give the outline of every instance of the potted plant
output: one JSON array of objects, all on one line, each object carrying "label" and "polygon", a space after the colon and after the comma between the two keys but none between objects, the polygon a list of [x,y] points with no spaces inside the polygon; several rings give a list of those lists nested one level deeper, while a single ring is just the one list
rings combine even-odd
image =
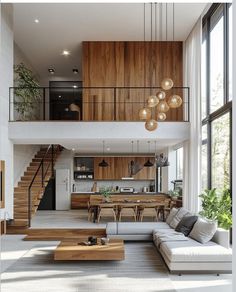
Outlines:
[{"label": "potted plant", "polygon": [[110,187],[102,187],[100,190],[101,195],[104,197],[104,201],[106,202],[110,202],[110,197],[112,192],[112,188]]},{"label": "potted plant", "polygon": [[218,226],[223,229],[228,230],[232,227],[232,211],[231,213],[232,203],[229,189],[226,189],[221,192],[217,191],[215,187],[214,189],[210,190],[206,190],[199,196],[202,200],[202,211],[199,212],[200,215],[207,218],[212,220],[216,220],[218,222]]},{"label": "potted plant", "polygon": [[176,189],[168,191],[168,193],[172,200],[177,200],[182,194],[181,193],[181,189],[179,188]]},{"label": "potted plant", "polygon": [[14,109],[18,112],[20,120],[27,120],[35,118],[39,115],[40,111],[37,107],[38,104],[41,99],[41,97],[39,85],[33,74],[31,70],[25,67],[26,66],[22,63],[14,66],[15,79],[14,100]]}]

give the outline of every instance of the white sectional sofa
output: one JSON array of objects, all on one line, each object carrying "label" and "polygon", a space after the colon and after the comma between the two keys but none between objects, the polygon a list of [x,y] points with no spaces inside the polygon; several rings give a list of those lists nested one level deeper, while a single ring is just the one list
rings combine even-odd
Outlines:
[{"label": "white sectional sofa", "polygon": [[232,273],[232,251],[229,246],[228,232],[222,229],[217,229],[212,239],[206,243],[203,244],[189,237],[187,237],[171,228],[166,222],[109,222],[106,228],[107,237],[112,238],[121,238],[127,241],[129,240],[138,241],[148,241],[152,240],[160,254],[161,254],[170,272],[177,273],[205,272],[221,274],[222,273]]}]

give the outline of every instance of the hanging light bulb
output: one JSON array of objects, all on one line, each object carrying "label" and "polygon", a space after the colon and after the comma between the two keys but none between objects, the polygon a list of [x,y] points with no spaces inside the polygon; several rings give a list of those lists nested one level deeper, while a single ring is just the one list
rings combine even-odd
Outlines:
[{"label": "hanging light bulb", "polygon": [[158,91],[156,94],[157,98],[160,100],[161,100],[165,99],[166,95],[167,94],[163,91]]},{"label": "hanging light bulb", "polygon": [[161,86],[164,90],[168,90],[172,88],[174,84],[172,80],[173,79],[168,78],[164,78],[161,83]]},{"label": "hanging light bulb", "polygon": [[148,131],[153,131],[157,129],[158,125],[157,121],[153,119],[151,119],[147,121],[146,120],[145,127]]},{"label": "hanging light bulb", "polygon": [[156,106],[159,102],[159,100],[157,96],[153,95],[152,95],[148,97],[147,101],[148,107],[152,107],[151,108]]},{"label": "hanging light bulb", "polygon": [[[154,165],[150,160],[150,158],[148,158],[148,160],[144,163],[144,167],[152,167]],[[150,141],[148,141],[148,152],[150,156]]]},{"label": "hanging light bulb", "polygon": [[166,120],[166,114],[162,112],[159,112],[157,116],[159,121],[160,119],[162,121]]},{"label": "hanging light bulb", "polygon": [[171,96],[168,101],[168,106],[169,104],[170,108],[177,108],[181,106],[182,104],[182,98],[178,95],[175,94]]},{"label": "hanging light bulb", "polygon": [[162,100],[158,105],[158,111],[164,113],[168,111],[169,109],[169,107],[166,101],[164,100]]},{"label": "hanging light bulb", "polygon": [[103,141],[103,158],[101,162],[99,163],[99,167],[107,167],[110,165],[105,161],[104,156],[104,151],[105,145],[105,141]]},{"label": "hanging light bulb", "polygon": [[151,110],[149,108],[145,107],[139,110],[139,118],[142,120],[149,120],[151,117]]}]

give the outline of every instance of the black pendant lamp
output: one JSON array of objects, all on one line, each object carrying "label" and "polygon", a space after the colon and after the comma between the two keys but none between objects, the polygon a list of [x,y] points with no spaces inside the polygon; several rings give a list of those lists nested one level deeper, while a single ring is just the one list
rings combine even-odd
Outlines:
[{"label": "black pendant lamp", "polygon": [[[152,167],[154,164],[150,161],[149,157],[148,160],[145,162],[144,167]],[[150,141],[148,141],[148,151],[150,154]]]},{"label": "black pendant lamp", "polygon": [[[104,159],[104,157],[100,163],[99,162],[99,167],[108,167],[109,165]],[[103,140],[103,158],[104,156],[104,151],[105,143]]]}]

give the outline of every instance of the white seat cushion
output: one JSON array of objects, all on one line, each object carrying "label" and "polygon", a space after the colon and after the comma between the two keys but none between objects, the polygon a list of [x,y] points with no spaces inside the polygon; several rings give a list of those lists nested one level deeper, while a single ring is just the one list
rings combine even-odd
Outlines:
[{"label": "white seat cushion", "polygon": [[117,234],[148,234],[152,235],[154,229],[170,229],[169,225],[167,223],[163,222],[121,222],[117,223]]},{"label": "white seat cushion", "polygon": [[153,240],[155,245],[159,248],[160,246],[163,242],[178,241],[187,241],[190,239],[187,237],[185,237],[183,233],[175,231],[174,229],[169,229],[171,230],[161,230],[153,232]]},{"label": "white seat cushion", "polygon": [[227,249],[211,241],[205,244],[202,244],[190,238],[188,241],[184,241],[164,242],[160,245],[160,252],[162,253],[167,257],[169,261],[174,262],[232,262],[232,253],[231,249]]}]

